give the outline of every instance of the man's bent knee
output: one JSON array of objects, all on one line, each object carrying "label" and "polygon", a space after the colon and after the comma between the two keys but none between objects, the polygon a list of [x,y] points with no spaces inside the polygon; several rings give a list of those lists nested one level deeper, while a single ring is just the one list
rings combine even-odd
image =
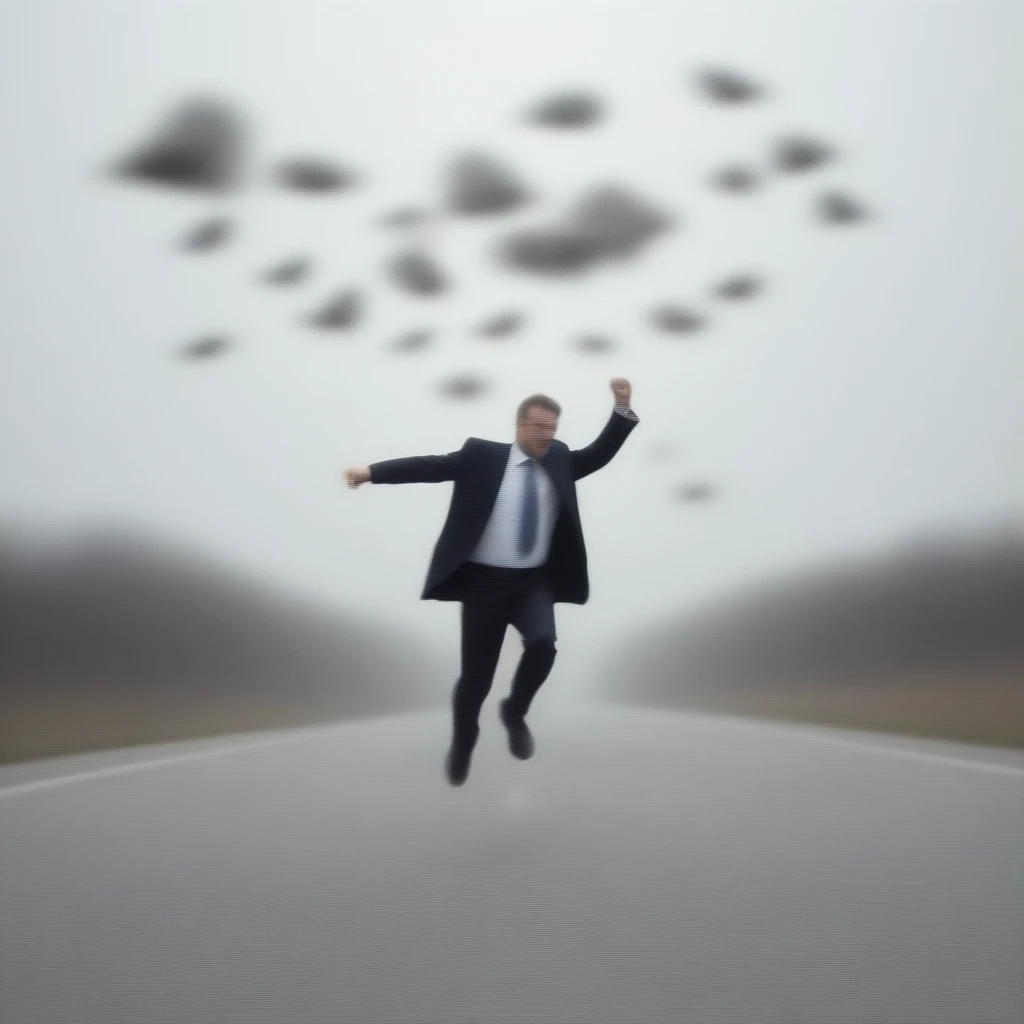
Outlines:
[{"label": "man's bent knee", "polygon": [[557,652],[556,643],[556,638],[545,637],[532,640],[523,645],[526,649],[539,651],[549,649],[552,654]]}]

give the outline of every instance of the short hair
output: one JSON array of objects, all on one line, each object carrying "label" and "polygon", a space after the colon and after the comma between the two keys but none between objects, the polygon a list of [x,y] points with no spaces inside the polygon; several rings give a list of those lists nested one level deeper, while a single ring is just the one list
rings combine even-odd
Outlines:
[{"label": "short hair", "polygon": [[546,395],[538,393],[530,396],[522,401],[519,405],[517,411],[517,422],[524,422],[527,416],[529,409],[536,407],[541,408],[554,413],[557,418],[561,413],[561,406],[553,399]]}]

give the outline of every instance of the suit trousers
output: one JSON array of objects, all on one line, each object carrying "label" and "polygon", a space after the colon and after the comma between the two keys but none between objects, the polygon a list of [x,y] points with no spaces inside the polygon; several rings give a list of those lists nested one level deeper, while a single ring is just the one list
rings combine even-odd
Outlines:
[{"label": "suit trousers", "polygon": [[508,624],[512,624],[521,633],[524,649],[511,688],[508,710],[515,716],[525,716],[536,693],[549,674],[555,658],[557,634],[555,629],[553,597],[544,565],[526,569],[499,567],[469,561],[463,564],[461,571],[464,583],[461,618],[461,674],[452,693],[454,740],[467,748],[475,744],[479,732],[478,719],[481,708],[490,690]]}]

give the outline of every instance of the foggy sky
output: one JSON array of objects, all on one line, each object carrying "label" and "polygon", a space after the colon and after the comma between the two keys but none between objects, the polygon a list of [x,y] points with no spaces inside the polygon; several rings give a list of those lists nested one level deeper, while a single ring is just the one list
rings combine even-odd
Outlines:
[{"label": "foggy sky", "polygon": [[[577,485],[592,579],[587,606],[557,606],[561,672],[582,672],[596,645],[671,609],[694,608],[741,583],[840,554],[870,553],[927,530],[978,527],[1024,509],[1024,352],[1019,305],[1022,162],[1012,144],[1023,82],[1010,51],[1020,9],[1012,2],[598,3],[233,2],[36,1],[0,9],[0,118],[6,158],[0,170],[0,219],[5,225],[0,286],[0,517],[63,525],[96,518],[134,523],[191,542],[308,596],[393,617],[458,655],[458,606],[418,600],[451,485],[345,488],[342,469],[394,457],[454,451],[471,435],[511,442],[517,402],[539,390],[563,403],[559,436],[574,448],[590,443],[611,413],[610,377],[629,377],[640,423],[609,467]],[[607,266],[570,283],[518,278],[489,263],[490,248],[512,228],[553,222],[587,188],[618,181],[680,217],[682,225],[627,267]],[[251,119],[254,180],[236,199],[214,201],[104,181],[102,166],[140,141],[179,99],[200,93],[227,99]],[[515,214],[416,229],[453,281],[450,294],[429,299],[395,290],[384,271],[405,238],[377,224],[390,208],[440,204],[450,157],[472,149],[506,160],[541,199]],[[772,177],[751,197],[726,196],[707,185],[709,174],[729,161],[767,167],[769,140],[786,131],[808,132],[837,145],[842,158],[804,177]],[[552,133],[523,126],[522,111],[559,88],[591,88],[608,102],[607,120],[595,131]],[[301,197],[275,187],[270,168],[292,154],[321,155],[353,167],[365,183],[336,197]],[[716,109],[688,85],[691,69],[706,60],[734,66],[771,86],[768,99],[747,107]],[[343,287],[366,289],[368,310],[361,330],[335,337],[304,329],[300,319]],[[873,211],[871,224],[828,230],[814,222],[813,201],[825,188],[847,189]],[[232,242],[216,253],[186,258],[174,247],[187,227],[218,214],[238,218]],[[691,305],[712,317],[709,330],[683,341],[652,328],[647,310],[663,302]],[[315,271],[286,293],[253,284],[256,274],[298,251],[316,256]],[[443,403],[432,382],[464,370],[496,379],[484,401]],[[189,365],[171,358],[177,345],[205,333],[231,334],[238,346],[221,360]],[[741,305],[708,301],[712,284],[741,270],[765,275],[765,293]],[[525,329],[498,345],[481,343],[473,328],[509,307],[528,312]],[[688,479],[710,479],[723,489],[717,502],[692,507],[671,501],[671,488]],[[429,353],[392,355],[387,342],[422,327],[440,340]],[[569,345],[582,333],[602,333],[622,343],[610,357],[581,357]],[[676,462],[654,462],[649,449],[669,439],[681,447]]]}]

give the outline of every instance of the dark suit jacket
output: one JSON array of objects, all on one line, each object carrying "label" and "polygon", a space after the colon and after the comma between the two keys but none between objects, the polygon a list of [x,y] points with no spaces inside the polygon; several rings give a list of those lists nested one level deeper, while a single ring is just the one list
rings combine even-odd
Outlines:
[{"label": "dark suit jacket", "polygon": [[[441,455],[400,458],[378,462],[368,466],[373,484],[398,484],[455,481],[446,523],[436,543],[421,600],[462,601],[464,592],[461,567],[474,550],[486,527],[507,466],[511,444],[469,437],[460,450]],[[553,532],[546,567],[555,602],[585,604],[589,596],[587,558],[577,504],[575,482],[604,467],[612,459],[640,419],[614,412],[599,436],[587,447],[571,451],[565,443],[555,438],[541,463],[549,474],[560,498],[560,512]]]}]

